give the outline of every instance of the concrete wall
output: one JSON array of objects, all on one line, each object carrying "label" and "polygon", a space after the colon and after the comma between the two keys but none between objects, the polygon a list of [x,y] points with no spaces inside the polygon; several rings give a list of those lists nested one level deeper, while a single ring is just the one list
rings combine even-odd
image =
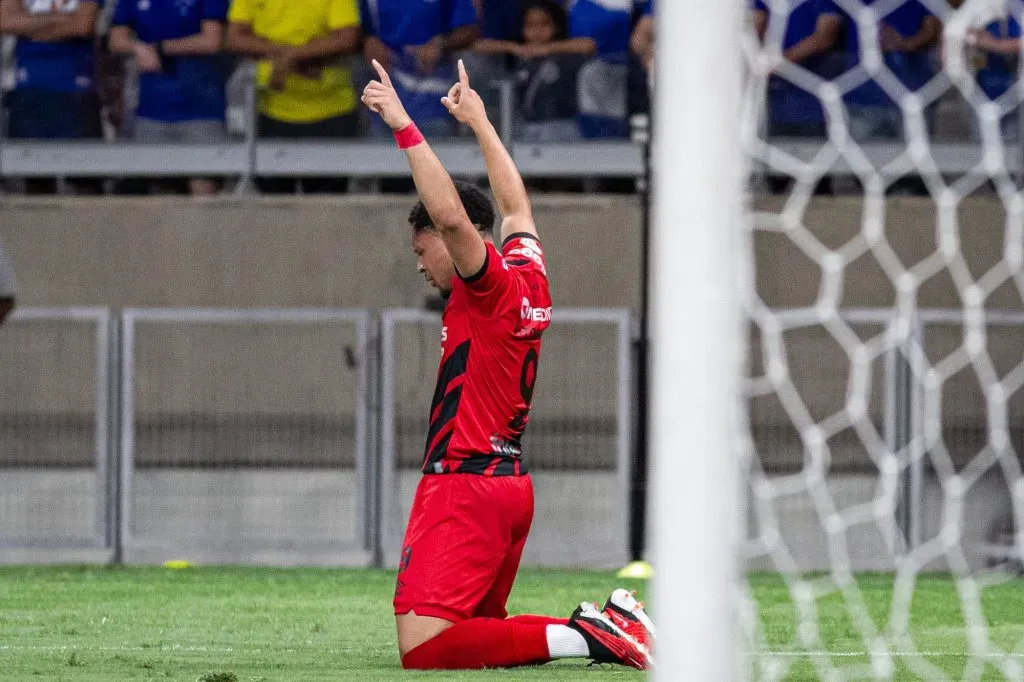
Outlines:
[{"label": "concrete wall", "polygon": [[[31,200],[20,198],[0,201],[0,230],[17,268],[24,304],[59,305],[254,307],[317,306],[379,308],[421,305],[429,290],[416,270],[406,219],[414,197],[314,199],[283,199],[194,201],[177,199]],[[634,306],[638,304],[639,204],[631,198],[554,198],[537,201],[537,218],[548,253],[552,292],[558,306]]]},{"label": "concrete wall", "polygon": [[[412,197],[354,197],[331,199],[266,199],[197,201],[171,198],[80,200],[0,199],[0,227],[21,281],[23,303],[43,305],[180,306],[319,306],[380,308],[420,304],[428,291],[415,271],[406,219]],[[639,301],[640,208],[634,197],[537,197],[534,206],[549,262],[554,300],[560,306],[637,306]],[[801,306],[814,302],[822,275],[817,263],[797,248],[795,237],[849,253],[868,251],[861,242],[862,203],[858,198],[814,199],[807,209],[803,229],[759,231],[756,238],[758,292],[770,306]],[[909,269],[937,251],[936,211],[930,199],[891,199],[884,205],[884,241],[849,263],[841,302],[846,306],[889,306],[895,292],[875,253],[889,252]],[[1002,258],[1005,213],[998,199],[976,198],[963,201],[956,226],[966,267],[976,279]],[[921,306],[957,306],[959,299],[948,269],[942,268],[919,289]],[[780,226],[781,198],[757,200],[761,227]],[[1021,295],[1007,282],[987,302],[990,306],[1021,309]],[[681,221],[678,229],[695,229]]]},{"label": "concrete wall", "polygon": [[[817,262],[798,247],[798,242],[808,249],[841,250],[849,262],[843,275],[842,306],[847,307],[890,307],[895,299],[893,282],[882,266],[889,254],[906,269],[922,266],[928,258],[937,254],[939,247],[935,203],[929,198],[892,198],[877,208],[884,227],[878,242],[869,250],[861,232],[866,210],[860,198],[817,198],[809,204],[803,225],[792,225],[787,233],[781,229],[787,225],[778,215],[796,211],[787,207],[781,197],[757,201],[761,230],[756,237],[758,285],[760,296],[771,306],[804,306],[813,304],[819,294],[821,270]],[[959,249],[969,275],[977,280],[1002,259],[1007,216],[1000,202],[992,196],[965,199],[958,208],[955,222],[950,225],[959,239]],[[961,303],[949,269],[940,262],[936,273],[923,282],[918,293],[920,307],[959,307]],[[1011,281],[1000,286],[986,302],[986,306],[1022,310],[1022,294]]]}]

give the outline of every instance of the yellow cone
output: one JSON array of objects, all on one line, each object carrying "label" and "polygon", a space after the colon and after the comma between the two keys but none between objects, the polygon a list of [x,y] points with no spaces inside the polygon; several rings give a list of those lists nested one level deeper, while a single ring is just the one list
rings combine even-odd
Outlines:
[{"label": "yellow cone", "polygon": [[163,567],[170,569],[186,569],[191,567],[191,562],[184,560],[170,560],[164,562]]},{"label": "yellow cone", "polygon": [[650,563],[646,561],[636,561],[629,564],[618,572],[617,578],[640,579],[647,579],[652,578],[654,574],[654,570]]}]

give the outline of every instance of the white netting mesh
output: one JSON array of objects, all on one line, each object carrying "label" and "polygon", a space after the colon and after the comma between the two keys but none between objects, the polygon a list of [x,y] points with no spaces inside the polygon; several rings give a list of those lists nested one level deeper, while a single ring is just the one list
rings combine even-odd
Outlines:
[{"label": "white netting mesh", "polygon": [[[744,660],[750,679],[1021,679],[1024,674],[1024,614],[1007,618],[1005,584],[1021,566],[1024,430],[1024,200],[1014,175],[1022,167],[1015,113],[1023,97],[1016,76],[1023,2],[966,1],[955,9],[942,0],[919,0],[942,24],[936,45],[926,52],[935,73],[918,90],[907,87],[890,31],[907,22],[909,0],[836,0],[829,12],[841,20],[835,54],[853,49],[851,25],[859,36],[859,59],[806,68],[783,58],[793,39],[788,21],[816,0],[765,0],[767,10],[743,38],[748,73],[743,135],[757,185],[751,241],[755,256],[754,290],[744,292],[751,335],[749,377],[745,384],[750,418],[748,569],[743,602]],[[824,109],[826,137],[794,139],[771,124],[772,89],[784,81],[815,95]],[[897,104],[895,119],[874,111],[875,135],[863,133],[863,111],[851,111],[849,94],[872,80]],[[950,111],[962,111],[962,135],[935,133]],[[995,99],[987,70],[996,65],[1013,81]],[[816,198],[826,179],[851,196]],[[909,186],[921,197],[896,197]]]}]

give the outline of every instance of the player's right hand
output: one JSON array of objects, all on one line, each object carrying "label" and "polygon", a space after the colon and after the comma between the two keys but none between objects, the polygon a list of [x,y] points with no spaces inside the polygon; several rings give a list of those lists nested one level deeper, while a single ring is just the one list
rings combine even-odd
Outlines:
[{"label": "player's right hand", "polygon": [[442,98],[442,102],[455,119],[471,128],[487,121],[486,110],[482,99],[477,92],[470,87],[468,74],[461,58],[458,62],[459,82],[453,85],[448,95]]},{"label": "player's right hand", "polygon": [[380,77],[380,81],[372,80],[364,90],[361,100],[367,107],[379,114],[384,122],[393,130],[401,130],[412,123],[393,86],[391,79],[382,65],[374,58],[372,65]]}]

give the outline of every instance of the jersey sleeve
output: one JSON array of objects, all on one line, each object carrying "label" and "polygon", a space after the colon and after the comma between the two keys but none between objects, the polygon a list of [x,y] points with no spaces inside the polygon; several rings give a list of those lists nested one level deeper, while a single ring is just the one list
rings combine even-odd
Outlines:
[{"label": "jersey sleeve", "polygon": [[569,38],[588,38],[595,39],[600,30],[603,17],[600,9],[593,6],[584,0],[571,6],[569,13]]},{"label": "jersey sleeve", "polygon": [[833,0],[818,0],[817,8],[816,9],[818,17],[829,15],[832,16],[841,16],[841,13],[838,7]]},{"label": "jersey sleeve", "polygon": [[546,263],[543,250],[538,239],[530,233],[514,233],[506,238],[502,246],[503,256],[508,264],[520,271],[536,271],[546,277]]},{"label": "jersey sleeve", "polygon": [[328,26],[330,30],[337,30],[360,25],[360,12],[357,0],[332,0],[329,11],[328,22]]},{"label": "jersey sleeve", "polygon": [[133,27],[134,23],[134,11],[136,3],[126,0],[119,0],[116,4],[114,12],[111,21],[111,27],[120,26]]},{"label": "jersey sleeve", "polygon": [[452,5],[451,9],[451,13],[448,18],[448,30],[451,31],[464,26],[476,24],[478,21],[476,10],[473,0],[455,0]]},{"label": "jersey sleeve", "polygon": [[376,37],[378,33],[376,24],[374,20],[374,14],[371,10],[369,5],[368,0],[359,0],[358,6],[363,34],[365,36],[372,36]]},{"label": "jersey sleeve", "polygon": [[205,0],[202,9],[202,20],[209,21],[226,22],[228,11],[228,0]]},{"label": "jersey sleeve", "polygon": [[500,254],[494,244],[486,243],[487,251],[485,264],[479,273],[469,278],[463,278],[471,306],[487,315],[499,316],[511,310],[519,311],[530,288],[528,281],[543,279],[546,283],[546,272],[543,252],[535,236],[526,233],[512,235],[506,239]]},{"label": "jersey sleeve", "polygon": [[251,24],[254,22],[257,14],[258,4],[256,0],[232,0],[229,10],[228,17],[229,21],[238,23]]}]

